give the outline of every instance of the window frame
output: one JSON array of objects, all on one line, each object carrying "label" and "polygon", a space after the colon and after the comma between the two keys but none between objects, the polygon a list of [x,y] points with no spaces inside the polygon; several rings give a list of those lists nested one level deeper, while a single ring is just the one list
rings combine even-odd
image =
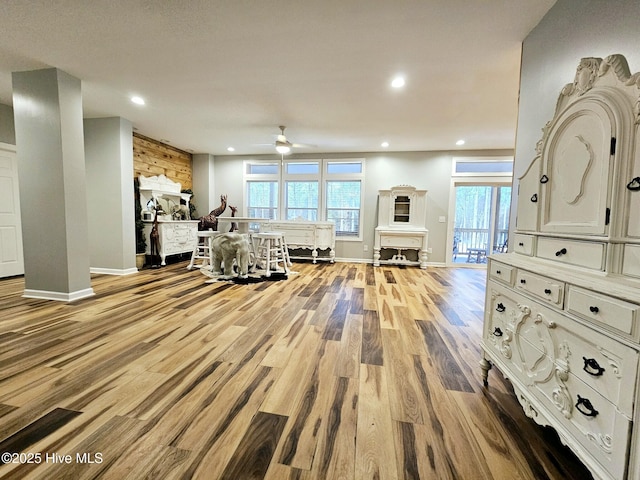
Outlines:
[{"label": "window frame", "polygon": [[[328,189],[327,183],[331,181],[337,182],[340,181],[360,181],[360,203],[359,208],[358,231],[357,235],[336,235],[336,239],[344,241],[363,241],[363,209],[365,194],[365,158],[340,158],[338,159],[323,159],[323,172],[324,176],[323,181],[323,191],[325,194],[325,200],[323,203],[323,218],[328,218],[328,208],[326,200],[326,193]],[[359,163],[361,166],[361,173],[328,173],[329,164],[344,164]]]},{"label": "window frame", "polygon": [[[276,221],[281,216],[282,208],[281,198],[282,196],[282,185],[280,181],[282,167],[280,162],[276,160],[268,160],[264,161],[260,160],[245,160],[243,163],[243,186],[244,206],[243,210],[245,216],[250,216],[248,214],[249,208],[255,208],[249,205],[249,189],[248,184],[252,182],[267,182],[276,183],[278,189],[278,193],[276,197],[276,204],[274,208],[276,214],[275,217]],[[249,169],[251,165],[276,165],[278,173],[250,173]]]},{"label": "window frame", "polygon": [[[249,204],[249,197],[248,183],[254,181],[268,181],[277,183],[279,189],[276,209],[277,215],[276,220],[286,221],[288,208],[286,190],[288,181],[318,181],[318,206],[317,215],[318,221],[327,221],[328,216],[327,195],[328,182],[335,181],[360,181],[360,197],[358,227],[358,235],[336,235],[336,240],[359,242],[363,241],[363,208],[365,196],[365,158],[297,158],[278,160],[243,160],[244,214],[248,216]],[[294,164],[317,163],[319,167],[318,174],[305,174],[287,173],[288,165]],[[333,164],[360,164],[360,173],[328,173],[329,166]],[[278,174],[251,174],[250,165],[278,165]]]},{"label": "window frame", "polygon": [[[288,159],[283,162],[282,175],[282,212],[281,219],[285,221],[296,220],[295,218],[288,220],[288,215],[290,208],[288,202],[288,189],[289,183],[299,182],[306,183],[316,182],[318,191],[318,200],[315,209],[317,221],[321,221],[322,217],[321,208],[323,204],[323,193],[321,180],[322,172],[322,159]],[[289,173],[288,170],[289,165],[301,165],[304,164],[317,164],[317,173]],[[306,210],[313,210],[311,207]]]},{"label": "window frame", "polygon": [[[452,170],[451,177],[513,177],[513,170],[514,158],[506,156],[485,156],[483,157],[452,157]],[[461,172],[457,172],[457,165],[460,163],[473,163],[480,164],[484,163],[503,164],[511,164],[512,168],[510,172],[491,171]]]}]

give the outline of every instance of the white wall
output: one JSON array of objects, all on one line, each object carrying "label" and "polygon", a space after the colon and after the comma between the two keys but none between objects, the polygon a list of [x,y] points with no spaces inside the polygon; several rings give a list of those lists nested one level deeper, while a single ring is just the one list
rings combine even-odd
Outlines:
[{"label": "white wall", "polygon": [[[636,0],[559,0],[526,38],[523,44],[520,97],[514,172],[515,177],[523,175],[535,154],[535,146],[542,136],[541,128],[552,118],[558,96],[563,86],[572,82],[580,59],[584,57],[605,57],[612,54],[622,54],[627,58],[632,73],[640,71],[640,29],[637,22],[640,17],[640,2]],[[516,196],[514,196],[511,225],[514,226]]]},{"label": "white wall", "polygon": [[[447,249],[447,223],[438,222],[440,216],[448,216],[449,206],[452,160],[453,156],[513,156],[513,150],[496,150],[492,151],[407,152],[365,153],[303,155],[296,155],[287,157],[291,159],[330,158],[365,158],[365,174],[363,220],[363,240],[359,242],[338,240],[336,244],[336,257],[340,259],[366,260],[371,261],[373,256],[374,229],[377,225],[377,212],[378,190],[405,183],[427,191],[427,227],[429,231],[429,246],[433,249],[428,262],[439,264],[445,262]],[[216,199],[222,194],[228,194],[228,204],[238,207],[240,212],[244,212],[245,200],[243,189],[243,160],[278,160],[278,156],[218,156],[214,158],[215,172],[215,193]],[[368,245],[368,250],[364,251],[364,245]],[[231,215],[228,209],[225,215]]]}]

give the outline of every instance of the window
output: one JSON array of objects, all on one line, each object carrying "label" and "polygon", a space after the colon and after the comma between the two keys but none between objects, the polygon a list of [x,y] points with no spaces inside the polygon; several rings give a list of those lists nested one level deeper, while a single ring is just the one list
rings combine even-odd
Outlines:
[{"label": "window", "polygon": [[358,237],[360,232],[361,181],[327,181],[327,220],[336,222],[336,237],[350,236]]},{"label": "window", "polygon": [[363,194],[362,183],[364,179],[364,159],[356,160],[325,160],[324,164],[326,196],[326,209],[325,218],[329,221],[334,221],[336,225],[336,237],[357,239],[361,239],[361,208],[363,201]]},{"label": "window", "polygon": [[336,225],[336,236],[342,239],[361,239],[361,206],[363,201],[364,159],[346,159],[334,160],[306,159],[304,160],[286,160],[282,163],[271,161],[267,162],[251,161],[245,162],[244,178],[246,195],[247,215],[251,217],[275,219],[317,221],[333,221]]},{"label": "window", "polygon": [[286,183],[286,220],[293,220],[300,219],[310,221],[314,221],[318,220],[318,203],[319,197],[318,186],[318,182],[303,182],[290,181]]},{"label": "window", "polygon": [[247,194],[248,216],[257,218],[278,219],[278,182],[268,181],[247,181]]},{"label": "window", "polygon": [[292,161],[287,161],[284,178],[286,191],[285,196],[285,220],[295,220],[299,219],[309,221],[314,221],[319,220],[318,215],[319,204],[320,165],[320,161],[306,161],[302,162]]},{"label": "window", "polygon": [[505,157],[453,157],[453,169],[452,176],[512,176],[513,172],[513,158]]},{"label": "window", "polygon": [[279,219],[279,189],[280,167],[279,163],[269,162],[245,162],[245,185],[247,212],[248,217],[275,219]]}]

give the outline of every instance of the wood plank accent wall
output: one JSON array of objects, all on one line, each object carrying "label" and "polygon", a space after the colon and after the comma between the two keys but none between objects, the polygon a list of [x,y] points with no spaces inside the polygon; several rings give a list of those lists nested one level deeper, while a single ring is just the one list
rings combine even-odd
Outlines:
[{"label": "wood plank accent wall", "polygon": [[139,175],[152,176],[163,174],[172,181],[181,183],[182,189],[192,189],[192,154],[178,149],[137,133],[133,133],[133,155],[134,177],[138,177]]}]

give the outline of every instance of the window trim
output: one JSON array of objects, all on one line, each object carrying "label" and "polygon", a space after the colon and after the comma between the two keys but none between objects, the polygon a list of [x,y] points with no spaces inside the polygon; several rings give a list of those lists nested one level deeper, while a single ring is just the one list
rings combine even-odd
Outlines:
[{"label": "window trim", "polygon": [[[358,235],[348,236],[336,236],[336,240],[343,241],[363,242],[365,185],[365,158],[357,157],[355,158],[312,158],[306,159],[294,158],[282,160],[243,160],[243,185],[244,205],[243,212],[246,216],[249,208],[247,183],[253,181],[269,181],[276,182],[279,188],[278,203],[275,207],[278,213],[277,221],[286,218],[287,209],[286,198],[286,182],[291,181],[318,181],[318,208],[317,213],[318,221],[327,221],[327,207],[326,203],[327,181],[360,181],[360,197]],[[319,174],[287,174],[287,165],[298,163],[319,163]],[[359,163],[361,167],[361,173],[328,173],[328,165],[337,163]],[[256,165],[278,165],[278,174],[256,174],[248,173],[251,164]]]}]

